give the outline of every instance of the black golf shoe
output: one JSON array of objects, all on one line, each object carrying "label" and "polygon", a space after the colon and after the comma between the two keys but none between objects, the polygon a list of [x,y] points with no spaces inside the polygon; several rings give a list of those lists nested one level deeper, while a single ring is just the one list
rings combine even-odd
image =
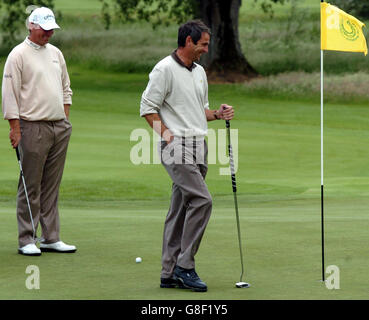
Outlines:
[{"label": "black golf shoe", "polygon": [[178,280],[177,280],[175,276],[170,277],[172,278],[161,278],[160,288],[175,288],[179,286],[180,284]]},{"label": "black golf shoe", "polygon": [[181,267],[177,266],[176,265],[174,272],[175,277],[177,278],[180,283],[182,288],[190,289],[197,292],[205,292],[207,291],[207,287],[206,283],[201,280],[194,269],[185,269]]}]

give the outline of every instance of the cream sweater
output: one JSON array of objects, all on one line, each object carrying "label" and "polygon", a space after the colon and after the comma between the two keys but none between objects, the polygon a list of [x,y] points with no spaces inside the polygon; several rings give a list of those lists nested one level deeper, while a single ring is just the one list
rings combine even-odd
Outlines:
[{"label": "cream sweater", "polygon": [[189,136],[204,137],[207,133],[207,122],[205,110],[209,108],[208,97],[208,86],[206,74],[203,68],[197,64],[191,71],[174,60],[173,56],[167,56],[156,65],[149,76],[149,82],[141,97],[140,115],[143,116],[147,114],[158,113],[167,128],[176,136],[189,137]]},{"label": "cream sweater", "polygon": [[26,38],[26,40],[14,48],[9,55],[5,64],[2,85],[2,107],[4,119],[22,119],[30,121],[54,121],[66,118],[64,110],[64,104],[72,104],[72,91],[70,88],[70,81],[64,57],[59,49],[49,43],[44,46],[39,46]]}]

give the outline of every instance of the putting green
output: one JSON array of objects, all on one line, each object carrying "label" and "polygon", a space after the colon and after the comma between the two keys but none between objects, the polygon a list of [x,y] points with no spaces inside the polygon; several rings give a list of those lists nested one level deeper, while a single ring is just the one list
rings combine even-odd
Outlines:
[{"label": "putting green", "polygon": [[[197,270],[210,287],[208,293],[198,294],[178,289],[168,290],[159,288],[161,233],[167,204],[158,202],[143,203],[135,201],[136,208],[129,202],[120,202],[120,209],[100,207],[78,209],[62,208],[62,238],[78,246],[77,253],[68,255],[45,253],[40,257],[24,257],[16,253],[16,226],[13,208],[1,208],[1,240],[2,244],[0,269],[2,273],[0,299],[116,299],[120,300],[135,299],[141,300],[152,299],[178,300],[187,299],[331,299],[367,299],[366,269],[368,253],[362,244],[368,241],[368,217],[365,213],[367,202],[357,203],[354,209],[347,204],[351,201],[328,201],[330,214],[326,224],[326,266],[333,264],[340,268],[340,290],[328,290],[319,280],[321,276],[320,261],[320,240],[318,211],[319,203],[315,200],[272,201],[248,207],[247,197],[241,197],[240,210],[246,272],[244,279],[253,285],[248,289],[235,289],[235,282],[239,281],[240,265],[234,214],[231,198],[225,198],[215,201],[215,208],[197,258]],[[28,290],[24,284],[28,276],[25,272],[28,265],[37,265],[40,271],[40,290]],[[142,263],[136,264],[135,259],[142,256]]]}]

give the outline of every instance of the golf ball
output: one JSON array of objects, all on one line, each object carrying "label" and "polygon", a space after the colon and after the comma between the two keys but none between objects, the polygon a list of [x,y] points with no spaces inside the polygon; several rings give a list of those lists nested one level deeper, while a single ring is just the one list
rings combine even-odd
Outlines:
[{"label": "golf ball", "polygon": [[137,257],[136,259],[136,263],[141,263],[142,262],[142,258],[141,257]]}]

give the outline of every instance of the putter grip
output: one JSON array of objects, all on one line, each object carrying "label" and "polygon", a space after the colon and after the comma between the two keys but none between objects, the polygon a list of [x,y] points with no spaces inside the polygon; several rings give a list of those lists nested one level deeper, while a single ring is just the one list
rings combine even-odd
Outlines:
[{"label": "putter grip", "polygon": [[231,174],[232,186],[233,192],[235,192],[237,191],[236,184],[236,179],[234,167],[233,156],[232,146],[229,144],[228,148],[230,160],[230,168]]},{"label": "putter grip", "polygon": [[20,156],[18,146],[15,148],[18,161],[20,161]]},{"label": "putter grip", "polygon": [[233,192],[237,192],[236,183],[236,181],[235,174],[232,174],[231,176],[232,182],[232,186]]},{"label": "putter grip", "polygon": [[228,120],[226,120],[226,127],[228,131],[228,152],[230,160],[230,167],[232,184],[232,188],[234,193],[236,193],[237,190],[236,185],[236,179],[234,170],[233,153],[230,138],[230,121]]}]

